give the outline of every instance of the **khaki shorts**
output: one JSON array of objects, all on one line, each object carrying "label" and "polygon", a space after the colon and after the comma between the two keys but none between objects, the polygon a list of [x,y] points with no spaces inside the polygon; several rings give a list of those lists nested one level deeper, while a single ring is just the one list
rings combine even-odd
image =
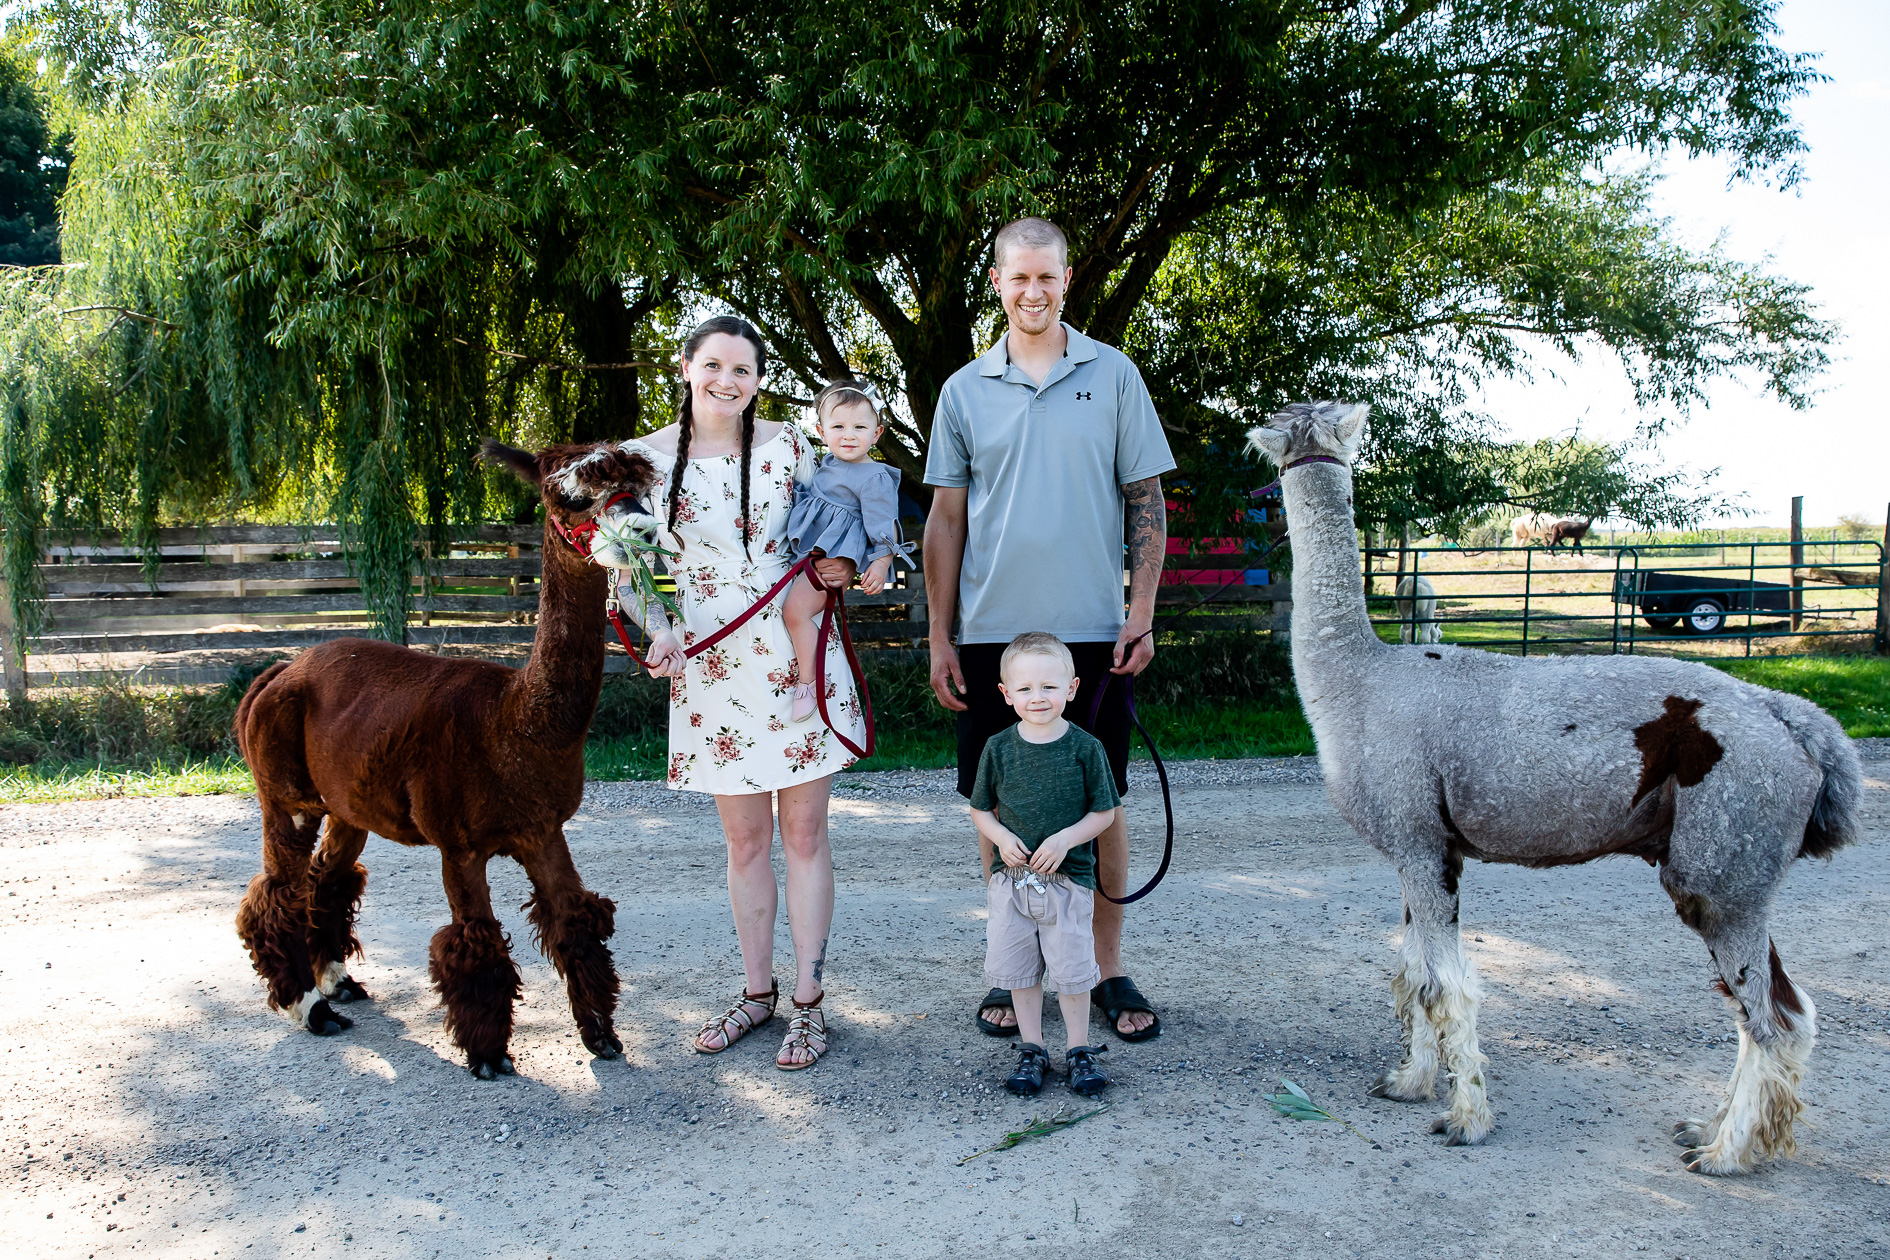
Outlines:
[{"label": "khaki shorts", "polygon": [[1078,993],[1094,988],[1102,979],[1094,956],[1093,925],[1094,892],[1060,874],[1036,875],[1036,885],[1015,883],[1014,874],[1030,873],[1026,867],[992,873],[988,883],[988,904],[986,977],[993,986],[1005,989],[1029,988],[1045,982],[1059,993]]}]

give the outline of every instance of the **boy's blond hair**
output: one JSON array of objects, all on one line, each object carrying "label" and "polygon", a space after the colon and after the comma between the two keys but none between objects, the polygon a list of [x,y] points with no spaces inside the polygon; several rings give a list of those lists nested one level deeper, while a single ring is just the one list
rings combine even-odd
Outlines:
[{"label": "boy's blond hair", "polygon": [[1001,678],[1005,675],[1014,659],[1026,655],[1045,655],[1056,659],[1073,678],[1075,674],[1073,657],[1066,645],[1054,635],[1046,632],[1026,632],[1016,637],[1007,645],[1000,659],[999,672]]}]

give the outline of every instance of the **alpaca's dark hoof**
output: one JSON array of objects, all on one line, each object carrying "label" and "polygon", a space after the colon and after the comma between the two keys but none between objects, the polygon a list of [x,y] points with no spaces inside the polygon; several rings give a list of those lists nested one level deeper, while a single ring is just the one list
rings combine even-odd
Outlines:
[{"label": "alpaca's dark hoof", "polygon": [[326,999],[321,999],[310,1005],[306,1015],[306,1025],[311,1032],[318,1036],[328,1036],[337,1034],[353,1026],[353,1021],[333,1010]]},{"label": "alpaca's dark hoof", "polygon": [[605,1060],[614,1060],[620,1057],[623,1051],[622,1042],[610,1027],[597,1030],[581,1030],[581,1036],[584,1044],[597,1058]]},{"label": "alpaca's dark hoof", "polygon": [[1672,1125],[1672,1139],[1676,1145],[1689,1150],[1706,1145],[1708,1141],[1706,1121],[1694,1118],[1689,1118]]},{"label": "alpaca's dark hoof", "polygon": [[328,1001],[336,1003],[348,1003],[356,1001],[372,1001],[371,996],[366,989],[351,977],[345,977],[337,983],[334,992],[327,995]]},{"label": "alpaca's dark hoof", "polygon": [[512,1075],[516,1070],[512,1060],[503,1053],[494,1058],[486,1058],[469,1055],[468,1064],[470,1073],[477,1078],[483,1080],[492,1080],[501,1075]]}]

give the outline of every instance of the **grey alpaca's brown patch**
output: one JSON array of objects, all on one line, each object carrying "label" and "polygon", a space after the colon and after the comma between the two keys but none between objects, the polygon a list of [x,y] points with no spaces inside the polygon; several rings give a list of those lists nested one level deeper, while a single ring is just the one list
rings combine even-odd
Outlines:
[{"label": "grey alpaca's brown patch", "polygon": [[1771,996],[1774,1013],[1779,1023],[1788,1030],[1795,1027],[1795,1016],[1801,1019],[1804,1015],[1804,1007],[1795,987],[1785,971],[1775,945],[1769,942],[1769,956]]},{"label": "grey alpaca's brown patch", "polygon": [[1633,801],[1637,804],[1671,777],[1679,787],[1691,787],[1700,783],[1723,756],[1724,749],[1715,737],[1698,724],[1697,715],[1702,701],[1670,695],[1663,702],[1664,714],[1634,729],[1635,742],[1643,757],[1643,768]]}]

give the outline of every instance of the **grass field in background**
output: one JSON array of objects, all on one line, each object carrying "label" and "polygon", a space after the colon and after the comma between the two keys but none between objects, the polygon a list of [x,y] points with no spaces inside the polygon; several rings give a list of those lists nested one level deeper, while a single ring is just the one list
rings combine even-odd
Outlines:
[{"label": "grass field in background", "polygon": [[254,791],[254,784],[247,766],[239,758],[223,757],[194,763],[125,765],[79,762],[54,762],[12,767],[0,774],[0,804],[24,804],[121,797],[212,795]]},{"label": "grass field in background", "polygon": [[[0,758],[0,804],[253,791],[250,775],[228,741],[228,721],[245,679],[214,690],[104,688],[34,698],[24,713],[0,707]],[[1298,708],[1283,652],[1254,636],[1205,635],[1164,644],[1154,666],[1137,684],[1138,709],[1166,760],[1297,755],[1315,752],[1311,732]],[[1828,709],[1853,737],[1890,736],[1890,658],[1854,655],[1711,662],[1738,678],[1804,696]],[[869,666],[880,731],[879,748],[857,770],[932,769],[955,764],[954,719],[933,700],[922,665]],[[586,750],[586,775],[598,781],[662,779],[665,767],[667,707],[663,689],[647,680],[618,677],[606,685]],[[1147,757],[1138,738],[1132,755]]]},{"label": "grass field in background", "polygon": [[1809,698],[1835,717],[1852,737],[1890,737],[1890,657],[1862,656],[1832,656],[1779,659],[1758,659],[1712,663],[1742,680]]}]

